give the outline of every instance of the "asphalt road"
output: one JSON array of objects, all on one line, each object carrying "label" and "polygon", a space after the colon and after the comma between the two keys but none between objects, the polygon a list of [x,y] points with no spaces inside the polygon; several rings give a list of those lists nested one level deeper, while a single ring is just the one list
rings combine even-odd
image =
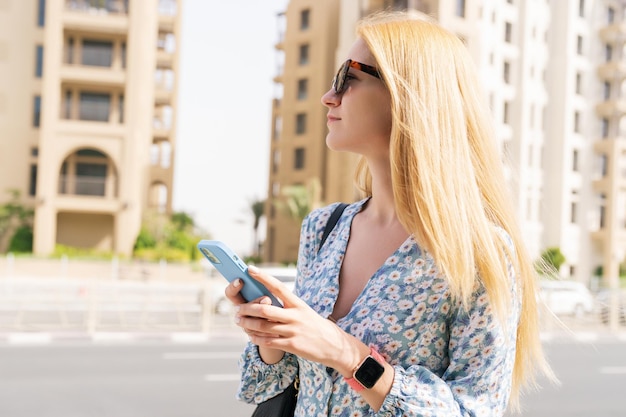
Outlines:
[{"label": "asphalt road", "polygon": [[[211,341],[192,344],[181,344],[163,341],[112,343],[96,343],[87,341],[31,343],[27,344],[0,344],[0,417],[248,417],[252,411],[251,406],[237,402],[233,397],[238,383],[237,359],[243,343],[241,338],[218,338]],[[626,339],[602,338],[592,341],[567,339],[546,342],[546,348],[554,368],[562,383],[560,387],[545,386],[541,391],[525,397],[523,417],[626,417]]]}]

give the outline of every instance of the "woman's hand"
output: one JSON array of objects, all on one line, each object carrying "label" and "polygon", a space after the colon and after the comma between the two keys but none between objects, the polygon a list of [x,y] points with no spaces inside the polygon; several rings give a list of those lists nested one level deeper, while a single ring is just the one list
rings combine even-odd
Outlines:
[{"label": "woman's hand", "polygon": [[[273,294],[283,302],[284,308],[272,306],[269,297],[262,297],[247,304],[240,294],[241,283],[232,282],[225,291],[227,297],[237,305],[236,322],[249,336],[251,342],[259,346],[261,357],[268,363],[276,363],[282,356],[282,352],[289,352],[303,358],[330,366],[345,375],[350,375],[353,369],[369,352],[369,348],[352,336],[346,333],[333,323],[321,317],[277,279],[254,267],[249,267],[248,271],[252,277],[261,283]],[[281,352],[280,357],[276,361],[276,352]]]}]

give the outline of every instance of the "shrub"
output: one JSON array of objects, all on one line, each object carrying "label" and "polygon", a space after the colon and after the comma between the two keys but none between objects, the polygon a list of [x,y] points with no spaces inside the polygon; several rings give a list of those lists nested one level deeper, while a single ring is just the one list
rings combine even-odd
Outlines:
[{"label": "shrub", "polygon": [[20,226],[16,231],[12,237],[9,243],[8,251],[16,253],[32,253],[33,243],[33,232],[31,226]]}]

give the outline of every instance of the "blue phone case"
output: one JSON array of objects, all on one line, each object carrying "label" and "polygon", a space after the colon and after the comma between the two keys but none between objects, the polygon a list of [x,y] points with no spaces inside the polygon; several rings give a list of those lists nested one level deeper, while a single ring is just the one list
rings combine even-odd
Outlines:
[{"label": "blue phone case", "polygon": [[244,280],[244,285],[241,291],[242,296],[248,301],[254,300],[262,296],[268,296],[271,300],[273,305],[282,307],[282,303],[263,285],[251,277],[247,272],[248,268],[246,264],[231,250],[222,241],[210,240],[201,240],[197,245],[199,250],[226,279],[230,282],[238,278]]}]

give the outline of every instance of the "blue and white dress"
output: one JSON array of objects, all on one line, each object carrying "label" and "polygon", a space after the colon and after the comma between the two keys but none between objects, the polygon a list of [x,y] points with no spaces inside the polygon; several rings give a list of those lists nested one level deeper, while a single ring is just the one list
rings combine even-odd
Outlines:
[{"label": "blue and white dress", "polygon": [[[338,326],[380,352],[395,369],[393,385],[377,414],[362,397],[346,384],[341,374],[321,364],[286,354],[280,362],[272,365],[265,364],[259,356],[256,345],[248,343],[240,359],[241,383],[236,398],[249,403],[259,403],[283,391],[299,373],[300,389],[295,417],[422,416],[503,416],[508,402],[515,356],[516,332],[521,302],[516,292],[514,268],[509,264],[509,278],[513,283],[512,306],[504,326],[495,316],[484,288],[478,283],[467,310],[451,297],[446,279],[439,272],[431,255],[417,245],[410,236],[385,262],[370,279],[347,315],[336,322]],[[352,220],[368,199],[349,205],[318,254],[318,249],[323,229],[337,203],[312,211],[302,222],[295,293],[325,319],[332,313],[339,289],[338,277],[350,234]]]}]

